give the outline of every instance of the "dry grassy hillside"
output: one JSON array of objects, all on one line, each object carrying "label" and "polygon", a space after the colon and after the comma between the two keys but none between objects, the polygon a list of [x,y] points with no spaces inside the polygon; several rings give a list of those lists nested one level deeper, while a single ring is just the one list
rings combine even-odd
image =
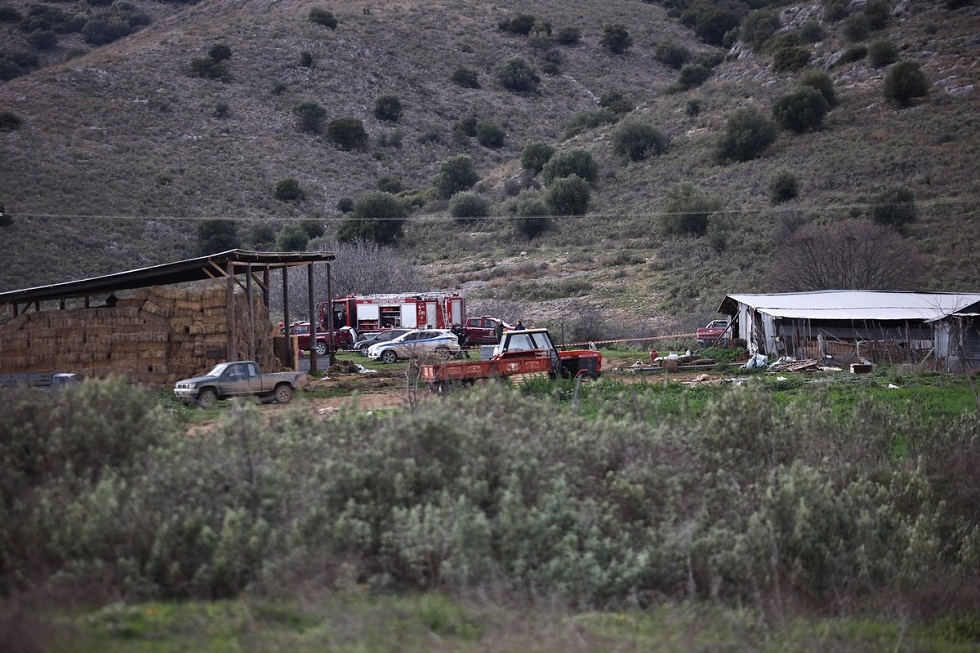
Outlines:
[{"label": "dry grassy hillside", "polygon": [[[774,73],[770,56],[750,54],[721,63],[702,87],[682,93],[665,92],[678,73],[655,58],[655,46],[670,39],[697,53],[728,52],[705,45],[660,6],[635,0],[503,2],[452,1],[339,3],[208,0],[192,6],[134,2],[155,20],[140,31],[108,45],[86,48],[66,37],[35,72],[0,83],[0,109],[22,117],[20,128],[0,132],[0,200],[15,222],[1,231],[7,249],[0,288],[9,289],[97,274],[194,255],[196,221],[213,218],[239,219],[244,233],[255,224],[312,218],[326,224],[328,237],[341,219],[336,202],[375,188],[381,175],[395,176],[407,190],[429,190],[442,162],[461,153],[471,156],[482,179],[477,187],[503,216],[502,203],[521,181],[520,150],[532,139],[592,152],[600,166],[588,216],[558,219],[553,229],[529,244],[503,218],[460,227],[446,216],[446,202],[431,202],[412,214],[404,243],[438,286],[464,287],[476,301],[540,305],[541,315],[562,318],[602,306],[615,322],[690,325],[710,315],[726,292],[767,289],[769,270],[787,216],[830,221],[862,212],[873,193],[901,184],[915,191],[919,217],[908,236],[930,261],[923,288],[975,290],[980,282],[980,222],[974,214],[978,152],[977,98],[978,8],[947,9],[940,3],[908,0],[882,33],[900,46],[901,58],[919,60],[932,85],[928,97],[905,109],[886,104],[880,90],[885,72],[862,61],[828,68],[832,57],[850,46],[837,24],[826,24],[824,40],[812,46],[812,65],[830,70],[839,101],[819,131],[800,135],[784,131],[761,159],[719,166],[711,154],[732,110],[752,104],[764,109],[793,86],[800,73]],[[596,109],[601,95],[619,90],[636,105],[631,117],[654,125],[670,138],[669,153],[625,167],[612,156],[609,125],[566,138],[566,127],[577,113]],[[722,199],[731,230],[721,253],[701,239],[662,237],[656,219],[668,188],[688,181]],[[340,151],[323,137],[299,131],[293,107],[311,99],[326,108],[326,119],[362,119],[371,141],[363,152]],[[546,48],[496,29],[500,20],[523,12],[582,32],[579,44]],[[522,57],[538,69],[557,62],[555,74],[542,74],[538,94],[514,94],[495,82],[493,69],[513,57]],[[453,141],[453,125],[470,117],[501,126],[507,137],[499,149]],[[187,71],[217,43],[230,46],[229,82],[191,77]],[[766,191],[772,174],[778,168],[793,170],[802,184],[798,199],[774,208]],[[622,56],[600,47],[604,24],[627,25],[634,45]],[[372,116],[377,97],[397,94],[405,111],[396,124]],[[288,177],[297,179],[307,196],[300,204],[275,200],[276,183]],[[449,80],[459,66],[477,70],[481,89],[463,89]],[[329,8],[340,23],[332,30],[307,20],[312,7]],[[312,67],[300,65],[304,51],[312,56]],[[698,115],[688,115],[692,100],[701,105]],[[9,45],[20,37],[7,24]],[[26,13],[28,2],[9,2]]]}]

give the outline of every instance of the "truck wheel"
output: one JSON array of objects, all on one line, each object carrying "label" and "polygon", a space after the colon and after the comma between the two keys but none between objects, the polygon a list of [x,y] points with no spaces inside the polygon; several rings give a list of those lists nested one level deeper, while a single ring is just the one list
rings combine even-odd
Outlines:
[{"label": "truck wheel", "polygon": [[381,361],[385,363],[390,364],[397,362],[398,358],[396,352],[393,350],[384,350],[380,357]]},{"label": "truck wheel", "polygon": [[452,356],[452,352],[446,347],[440,347],[435,350],[435,352],[438,358],[443,361],[448,361]]},{"label": "truck wheel", "polygon": [[282,404],[286,404],[291,401],[293,394],[292,388],[286,384],[282,384],[277,386],[274,392],[276,402]]},{"label": "truck wheel", "polygon": [[327,354],[327,347],[326,343],[322,342],[316,342],[315,348],[316,354],[321,356]]},{"label": "truck wheel", "polygon": [[208,409],[212,408],[217,404],[218,398],[216,392],[212,389],[208,388],[203,390],[198,394],[196,402],[199,407],[203,409]]}]

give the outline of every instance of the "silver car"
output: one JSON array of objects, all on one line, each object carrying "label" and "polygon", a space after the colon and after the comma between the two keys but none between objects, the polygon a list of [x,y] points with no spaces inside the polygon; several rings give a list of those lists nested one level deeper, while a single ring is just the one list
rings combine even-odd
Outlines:
[{"label": "silver car", "polygon": [[370,359],[388,363],[393,363],[401,359],[408,359],[425,355],[434,355],[446,360],[459,353],[460,349],[456,335],[449,330],[439,329],[421,329],[410,331],[387,342],[377,343],[368,347],[367,354]]}]

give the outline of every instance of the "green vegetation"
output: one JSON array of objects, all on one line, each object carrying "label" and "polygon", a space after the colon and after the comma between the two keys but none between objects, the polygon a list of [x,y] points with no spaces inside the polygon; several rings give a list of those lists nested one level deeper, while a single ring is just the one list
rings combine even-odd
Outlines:
[{"label": "green vegetation", "polygon": [[517,231],[525,238],[530,240],[540,235],[549,229],[552,225],[551,210],[542,195],[534,191],[524,191],[508,204],[508,211],[516,217],[514,223]]},{"label": "green vegetation", "polygon": [[476,218],[481,218],[489,215],[490,205],[490,201],[483,196],[476,193],[464,191],[457,193],[450,198],[449,214],[459,222],[466,223]]},{"label": "green vegetation", "polygon": [[338,21],[330,11],[316,6],[315,8],[311,9],[308,15],[308,21],[311,23],[327,27],[333,31],[338,25]]},{"label": "green vegetation", "polygon": [[550,184],[546,197],[546,201],[553,215],[569,216],[574,215],[583,215],[587,213],[591,195],[591,191],[588,181],[573,173],[559,178]]},{"label": "green vegetation", "polygon": [[285,202],[291,202],[303,200],[305,195],[298,181],[294,178],[286,178],[277,183],[275,194],[276,199]]},{"label": "green vegetation", "polygon": [[438,196],[442,198],[447,199],[459,192],[469,190],[479,179],[472,160],[469,156],[462,155],[445,161],[440,167],[440,171],[435,183]]},{"label": "green vegetation", "polygon": [[896,62],[899,57],[899,51],[897,46],[889,39],[877,39],[868,46],[867,57],[870,64],[876,68],[881,68]]},{"label": "green vegetation", "polygon": [[197,224],[196,232],[199,253],[203,255],[221,252],[238,248],[241,242],[238,231],[237,223],[232,220],[203,220]]},{"label": "green vegetation", "polygon": [[7,131],[14,131],[20,128],[23,123],[23,119],[17,114],[11,111],[0,111],[0,132]]},{"label": "green vegetation", "polygon": [[836,105],[837,101],[832,78],[826,72],[819,70],[814,69],[805,71],[798,81],[798,86],[803,87],[809,86],[818,90],[823,96],[827,103],[828,108],[832,108]]},{"label": "green vegetation", "polygon": [[778,204],[797,198],[799,191],[799,182],[797,176],[788,170],[779,170],[771,176],[769,187],[770,199],[773,204]]},{"label": "green vegetation", "polygon": [[908,106],[914,99],[928,95],[929,89],[929,83],[919,64],[913,61],[902,61],[891,68],[886,76],[883,89],[883,94],[885,98],[903,106]]},{"label": "green vegetation", "polygon": [[343,118],[334,120],[328,123],[327,128],[327,138],[343,150],[352,151],[365,149],[368,143],[368,135],[361,120],[354,118]]},{"label": "green vegetation", "polygon": [[659,220],[661,231],[666,235],[685,235],[702,236],[707,232],[709,224],[709,217],[721,208],[721,200],[699,189],[692,184],[686,182],[674,186],[669,189],[666,195]]},{"label": "green vegetation", "polygon": [[909,224],[915,221],[917,217],[914,192],[906,186],[894,186],[880,193],[874,197],[870,211],[870,219],[877,224],[894,228],[903,233]]},{"label": "green vegetation", "polygon": [[458,86],[465,88],[477,89],[481,88],[478,79],[478,72],[469,68],[457,68],[451,76],[451,81]]},{"label": "green vegetation", "polygon": [[556,151],[554,147],[544,142],[538,141],[533,141],[526,144],[522,150],[521,157],[521,164],[523,169],[532,171],[536,173],[540,172]]},{"label": "green vegetation", "polygon": [[587,182],[592,183],[598,178],[598,165],[594,157],[589,151],[582,149],[574,149],[572,150],[559,152],[553,155],[542,168],[542,178],[547,187],[561,179],[574,175]]},{"label": "green vegetation", "polygon": [[777,12],[765,9],[758,9],[750,12],[743,18],[739,30],[739,39],[749,45],[756,52],[760,51],[764,43],[772,37],[780,26],[779,17]]},{"label": "green vegetation", "polygon": [[399,97],[391,94],[379,96],[375,102],[373,114],[378,120],[393,122],[398,122],[401,118],[403,109]]},{"label": "green vegetation", "polygon": [[725,133],[719,142],[716,151],[716,159],[721,162],[728,160],[743,161],[759,158],[771,144],[777,140],[777,129],[775,124],[770,120],[758,109],[754,107],[737,110],[727,121]]},{"label": "green vegetation", "polygon": [[400,199],[389,193],[378,191],[367,193],[358,198],[350,215],[344,221],[338,230],[337,239],[342,243],[351,243],[361,240],[388,245],[394,245],[402,238],[405,220],[408,215],[408,209]]},{"label": "green vegetation", "polygon": [[772,111],[774,119],[781,127],[800,133],[817,129],[822,125],[823,119],[830,107],[823,94],[816,88],[809,86],[800,86],[795,90],[782,96],[774,103]]},{"label": "green vegetation", "polygon": [[310,237],[302,225],[296,224],[286,224],[279,233],[276,239],[276,250],[286,252],[298,252],[306,250]]},{"label": "green vegetation", "polygon": [[642,161],[652,156],[664,154],[668,149],[668,141],[665,135],[651,125],[637,121],[628,121],[621,124],[614,129],[610,136],[614,153],[623,164]]},{"label": "green vegetation", "polygon": [[536,93],[540,78],[530,65],[523,58],[513,58],[495,69],[495,78],[504,88],[510,91],[524,93]]},{"label": "green vegetation", "polygon": [[603,27],[603,33],[600,41],[600,45],[614,54],[623,54],[631,47],[633,42],[632,38],[623,24],[608,24]]},{"label": "green vegetation", "polygon": [[657,45],[655,52],[656,58],[667,66],[680,70],[683,66],[691,60],[692,56],[690,51],[685,47],[670,41],[666,41]]},{"label": "green vegetation", "polygon": [[506,136],[504,130],[496,124],[487,122],[481,122],[476,125],[476,135],[477,141],[481,146],[494,149],[502,147],[504,144]]},{"label": "green vegetation", "polygon": [[326,116],[326,110],[318,103],[314,101],[305,101],[295,106],[293,110],[297,117],[299,129],[304,132],[318,134],[322,132],[323,121]]}]

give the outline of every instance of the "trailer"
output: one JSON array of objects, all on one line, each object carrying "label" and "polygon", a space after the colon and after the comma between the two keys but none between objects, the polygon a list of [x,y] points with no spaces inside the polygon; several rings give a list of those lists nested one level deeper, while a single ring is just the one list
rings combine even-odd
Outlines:
[{"label": "trailer", "polygon": [[597,379],[601,374],[602,354],[592,349],[560,351],[554,345],[547,328],[504,331],[501,341],[493,350],[488,359],[476,361],[464,360],[421,365],[421,377],[434,391],[444,391],[454,384],[466,384],[495,379],[508,379],[519,381],[534,377]]},{"label": "trailer", "polygon": [[7,374],[0,375],[0,387],[6,387],[27,386],[42,389],[61,389],[79,382],[79,378],[75,373],[59,372],[43,372],[41,373],[29,373]]},{"label": "trailer", "polygon": [[333,328],[350,327],[360,334],[395,328],[425,328],[450,329],[455,325],[461,325],[465,319],[465,301],[462,293],[435,292],[419,293],[407,293],[364,295],[353,295],[335,299],[329,304],[325,302],[321,303],[321,326],[327,330],[327,311],[332,308]]}]

